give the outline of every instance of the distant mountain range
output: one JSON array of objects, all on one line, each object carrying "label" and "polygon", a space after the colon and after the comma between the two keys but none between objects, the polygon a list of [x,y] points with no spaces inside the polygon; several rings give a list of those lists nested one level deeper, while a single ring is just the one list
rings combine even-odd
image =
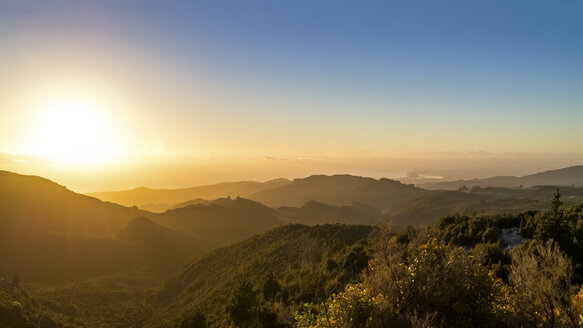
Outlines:
[{"label": "distant mountain range", "polygon": [[[164,268],[171,270],[207,251],[244,240],[249,237],[289,223],[315,224],[336,223],[373,225],[390,219],[396,226],[417,225],[429,225],[447,214],[502,213],[545,209],[554,191],[555,186],[544,186],[516,188],[478,187],[459,190],[429,190],[387,179],[376,179],[346,175],[317,175],[291,181],[281,179],[263,183],[250,182],[230,183],[175,190],[160,190],[146,189],[144,201],[155,201],[154,194],[160,194],[163,201],[185,200],[162,213],[156,213],[103,201],[73,192],[47,179],[0,171],[0,264],[0,275],[10,276],[16,273],[29,280],[70,280],[110,273],[127,272],[141,268]],[[521,182],[576,185],[583,165],[519,178]],[[583,188],[563,186],[560,191],[566,206],[583,201]],[[199,196],[238,192],[247,193],[246,198],[236,196],[205,200]],[[114,193],[121,198],[128,198],[134,191]],[[184,200],[192,195],[196,198]]]},{"label": "distant mountain range", "polygon": [[484,188],[485,187],[526,188],[534,186],[564,186],[583,187],[583,165],[578,165],[565,168],[537,173],[520,177],[510,176],[500,176],[482,179],[460,180],[445,182],[433,182],[420,185],[425,189],[446,190],[454,190],[464,186],[470,188],[476,186]]},{"label": "distant mountain range", "polygon": [[286,179],[276,179],[265,182],[246,181],[234,182],[228,182],[187,188],[175,189],[154,189],[145,187],[141,187],[129,190],[121,191],[96,192],[86,194],[89,196],[116,203],[126,206],[136,206],[142,209],[155,212],[162,212],[174,208],[177,204],[190,201],[194,199],[204,199],[209,200],[227,197],[246,197],[251,194],[264,190],[280,187],[291,183]]}]

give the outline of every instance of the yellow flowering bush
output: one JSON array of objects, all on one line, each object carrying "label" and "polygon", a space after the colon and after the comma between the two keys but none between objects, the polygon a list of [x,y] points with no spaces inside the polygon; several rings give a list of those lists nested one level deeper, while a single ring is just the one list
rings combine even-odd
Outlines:
[{"label": "yellow flowering bush", "polygon": [[304,305],[303,311],[295,314],[296,327],[303,328],[330,327],[331,328],[348,328],[365,327],[373,320],[373,316],[375,309],[375,299],[372,295],[371,289],[362,284],[348,284],[344,291],[334,295],[326,302],[320,306],[320,314],[314,315],[315,310],[313,305],[309,304]]}]

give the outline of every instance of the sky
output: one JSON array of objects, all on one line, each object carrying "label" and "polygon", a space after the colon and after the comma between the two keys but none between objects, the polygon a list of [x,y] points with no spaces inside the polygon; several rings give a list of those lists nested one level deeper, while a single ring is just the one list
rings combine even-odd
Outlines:
[{"label": "sky", "polygon": [[[387,167],[397,155],[409,154],[411,164],[418,154],[434,154],[422,160],[429,171],[436,155],[490,153],[497,159],[506,154],[530,154],[541,160],[518,173],[570,164],[581,164],[583,142],[583,0],[545,1],[417,1],[153,1],[149,0],[61,1],[0,0],[0,153],[90,164],[99,162],[98,155],[134,165],[154,161],[213,164],[214,159],[263,163],[265,158],[324,160],[347,165],[316,167],[322,171],[370,173],[374,165],[361,165],[363,153]],[[408,170],[406,165],[379,170],[389,175]],[[71,115],[70,107],[87,109],[92,115]],[[261,175],[249,171],[231,178]],[[293,176],[300,171],[276,171]],[[460,160],[455,156],[449,156],[452,165]],[[493,166],[509,165],[491,160]]]}]

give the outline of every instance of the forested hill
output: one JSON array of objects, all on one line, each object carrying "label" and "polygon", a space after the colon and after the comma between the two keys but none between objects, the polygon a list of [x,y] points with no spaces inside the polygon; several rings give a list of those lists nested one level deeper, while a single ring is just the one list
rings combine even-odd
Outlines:
[{"label": "forested hill", "polygon": [[272,297],[285,297],[282,306],[292,309],[303,302],[316,302],[325,300],[330,293],[340,290],[345,284],[356,279],[360,273],[367,265],[368,257],[367,252],[368,236],[374,228],[369,226],[347,225],[327,225],[311,227],[300,225],[287,225],[229,247],[216,250],[198,259],[168,281],[162,291],[156,296],[156,306],[157,310],[148,322],[147,327],[178,327],[184,320],[189,320],[198,312],[204,313],[205,317],[213,322],[213,326],[228,326],[230,322],[225,310],[232,294],[243,283],[247,282],[259,293],[263,293],[263,286],[270,276],[274,277],[278,285]]},{"label": "forested hill", "polygon": [[95,198],[75,193],[65,187],[46,179],[40,177],[22,175],[6,171],[0,171],[0,232],[4,237],[14,235],[22,237],[48,231],[62,233],[104,237],[112,236],[120,230],[132,219],[138,216],[150,215],[149,213],[135,208],[130,208],[102,201]]},{"label": "forested hill", "polygon": [[156,222],[163,225],[193,236],[221,241],[227,244],[243,240],[255,234],[260,234],[268,230],[283,224],[283,221],[278,218],[274,210],[254,201],[241,198],[229,199],[231,198],[223,198],[214,201],[190,205],[186,207],[168,211],[156,217]]}]

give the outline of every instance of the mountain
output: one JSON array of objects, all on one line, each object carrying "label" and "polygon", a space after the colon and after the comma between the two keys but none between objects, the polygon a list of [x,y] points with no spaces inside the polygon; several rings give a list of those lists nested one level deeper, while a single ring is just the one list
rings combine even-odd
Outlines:
[{"label": "mountain", "polygon": [[386,212],[393,206],[402,202],[421,197],[432,192],[409,185],[406,185],[394,180],[368,178],[349,175],[335,175],[331,176],[321,175],[315,175],[302,179],[295,179],[289,184],[276,188],[257,192],[248,196],[249,199],[255,200],[271,207],[293,206],[297,207],[302,206],[307,202],[312,200],[322,203],[339,206],[357,203],[374,207],[381,211]]},{"label": "mountain", "polygon": [[6,171],[0,171],[0,234],[3,238],[22,237],[47,232],[83,235],[103,238],[112,236],[120,230],[132,219],[138,216],[146,216],[152,214],[135,208],[130,208],[111,203],[101,201],[95,198],[75,193],[62,186],[41,177],[21,175]]},{"label": "mountain", "polygon": [[[476,188],[464,190],[428,190],[387,179],[376,179],[346,175],[317,175],[301,179],[295,179],[290,184],[277,188],[263,191],[250,195],[249,198],[270,206],[279,208],[280,217],[287,220],[309,224],[317,222],[343,222],[372,224],[371,217],[360,212],[358,216],[348,215],[364,221],[344,220],[348,218],[338,214],[339,209],[325,208],[325,204],[342,207],[360,205],[375,209],[380,212],[383,219],[389,218],[395,226],[420,225],[430,225],[443,216],[454,213],[470,214],[477,213],[488,214],[515,213],[531,209],[546,209],[555,187],[538,187],[518,189],[504,188]],[[583,188],[571,187],[562,187],[561,190],[565,204],[573,204],[583,200]],[[542,177],[555,177],[574,176],[579,170],[578,166],[564,171],[545,173]],[[534,175],[529,181],[542,181],[541,175]],[[300,210],[304,204],[310,205]]]},{"label": "mountain", "polygon": [[286,225],[228,247],[219,249],[199,258],[187,266],[173,278],[169,279],[155,298],[155,313],[144,326],[149,327],[178,327],[185,319],[199,311],[205,314],[212,327],[225,327],[229,325],[225,308],[238,284],[244,279],[260,291],[270,273],[275,277],[281,286],[281,294],[290,306],[280,310],[293,313],[294,305],[310,302],[318,303],[325,300],[330,293],[340,290],[348,282],[353,281],[368,264],[367,247],[367,238],[374,229],[369,226],[347,225],[335,224],[310,227],[301,225]]},{"label": "mountain", "polygon": [[236,182],[230,182],[179,189],[153,189],[144,187],[140,187],[135,189],[122,191],[100,192],[88,193],[87,195],[101,199],[101,200],[114,202],[126,206],[136,206],[145,209],[149,209],[158,212],[163,212],[176,206],[176,204],[199,198],[208,200],[230,196],[235,197],[245,197],[251,194],[264,190],[280,187],[290,183],[288,179],[276,179],[265,182],[246,181]]},{"label": "mountain", "polygon": [[49,180],[34,176],[26,176],[0,170],[0,264],[0,275],[10,276],[16,274],[26,281],[66,281],[86,278],[98,275],[126,272],[146,267],[157,269],[164,266],[170,269],[193,258],[202,252],[223,245],[215,241],[186,236],[149,221],[146,217],[155,218],[156,214],[103,201],[84,195],[77,194]]},{"label": "mountain", "polygon": [[134,217],[149,214],[134,208],[128,208],[115,204],[103,202],[97,199],[75,193],[58,184],[40,177],[22,175],[0,170],[0,264],[0,274],[9,276],[15,274],[26,280],[62,280],[85,277],[96,274],[103,274],[132,268],[141,261],[131,246],[112,239],[115,234],[120,230]]},{"label": "mountain", "polygon": [[193,236],[210,239],[226,243],[230,243],[242,240],[256,234],[260,234],[283,223],[277,216],[275,211],[257,202],[241,198],[221,198],[214,201],[199,203],[171,210],[159,215],[155,220],[160,224]]},{"label": "mountain", "polygon": [[421,187],[429,189],[442,189],[453,190],[464,186],[471,188],[476,185],[483,188],[488,187],[523,188],[546,185],[549,186],[568,186],[583,187],[583,165],[578,165],[555,170],[551,170],[521,177],[509,176],[500,176],[483,179],[461,180],[446,182],[438,182],[422,184]]}]

